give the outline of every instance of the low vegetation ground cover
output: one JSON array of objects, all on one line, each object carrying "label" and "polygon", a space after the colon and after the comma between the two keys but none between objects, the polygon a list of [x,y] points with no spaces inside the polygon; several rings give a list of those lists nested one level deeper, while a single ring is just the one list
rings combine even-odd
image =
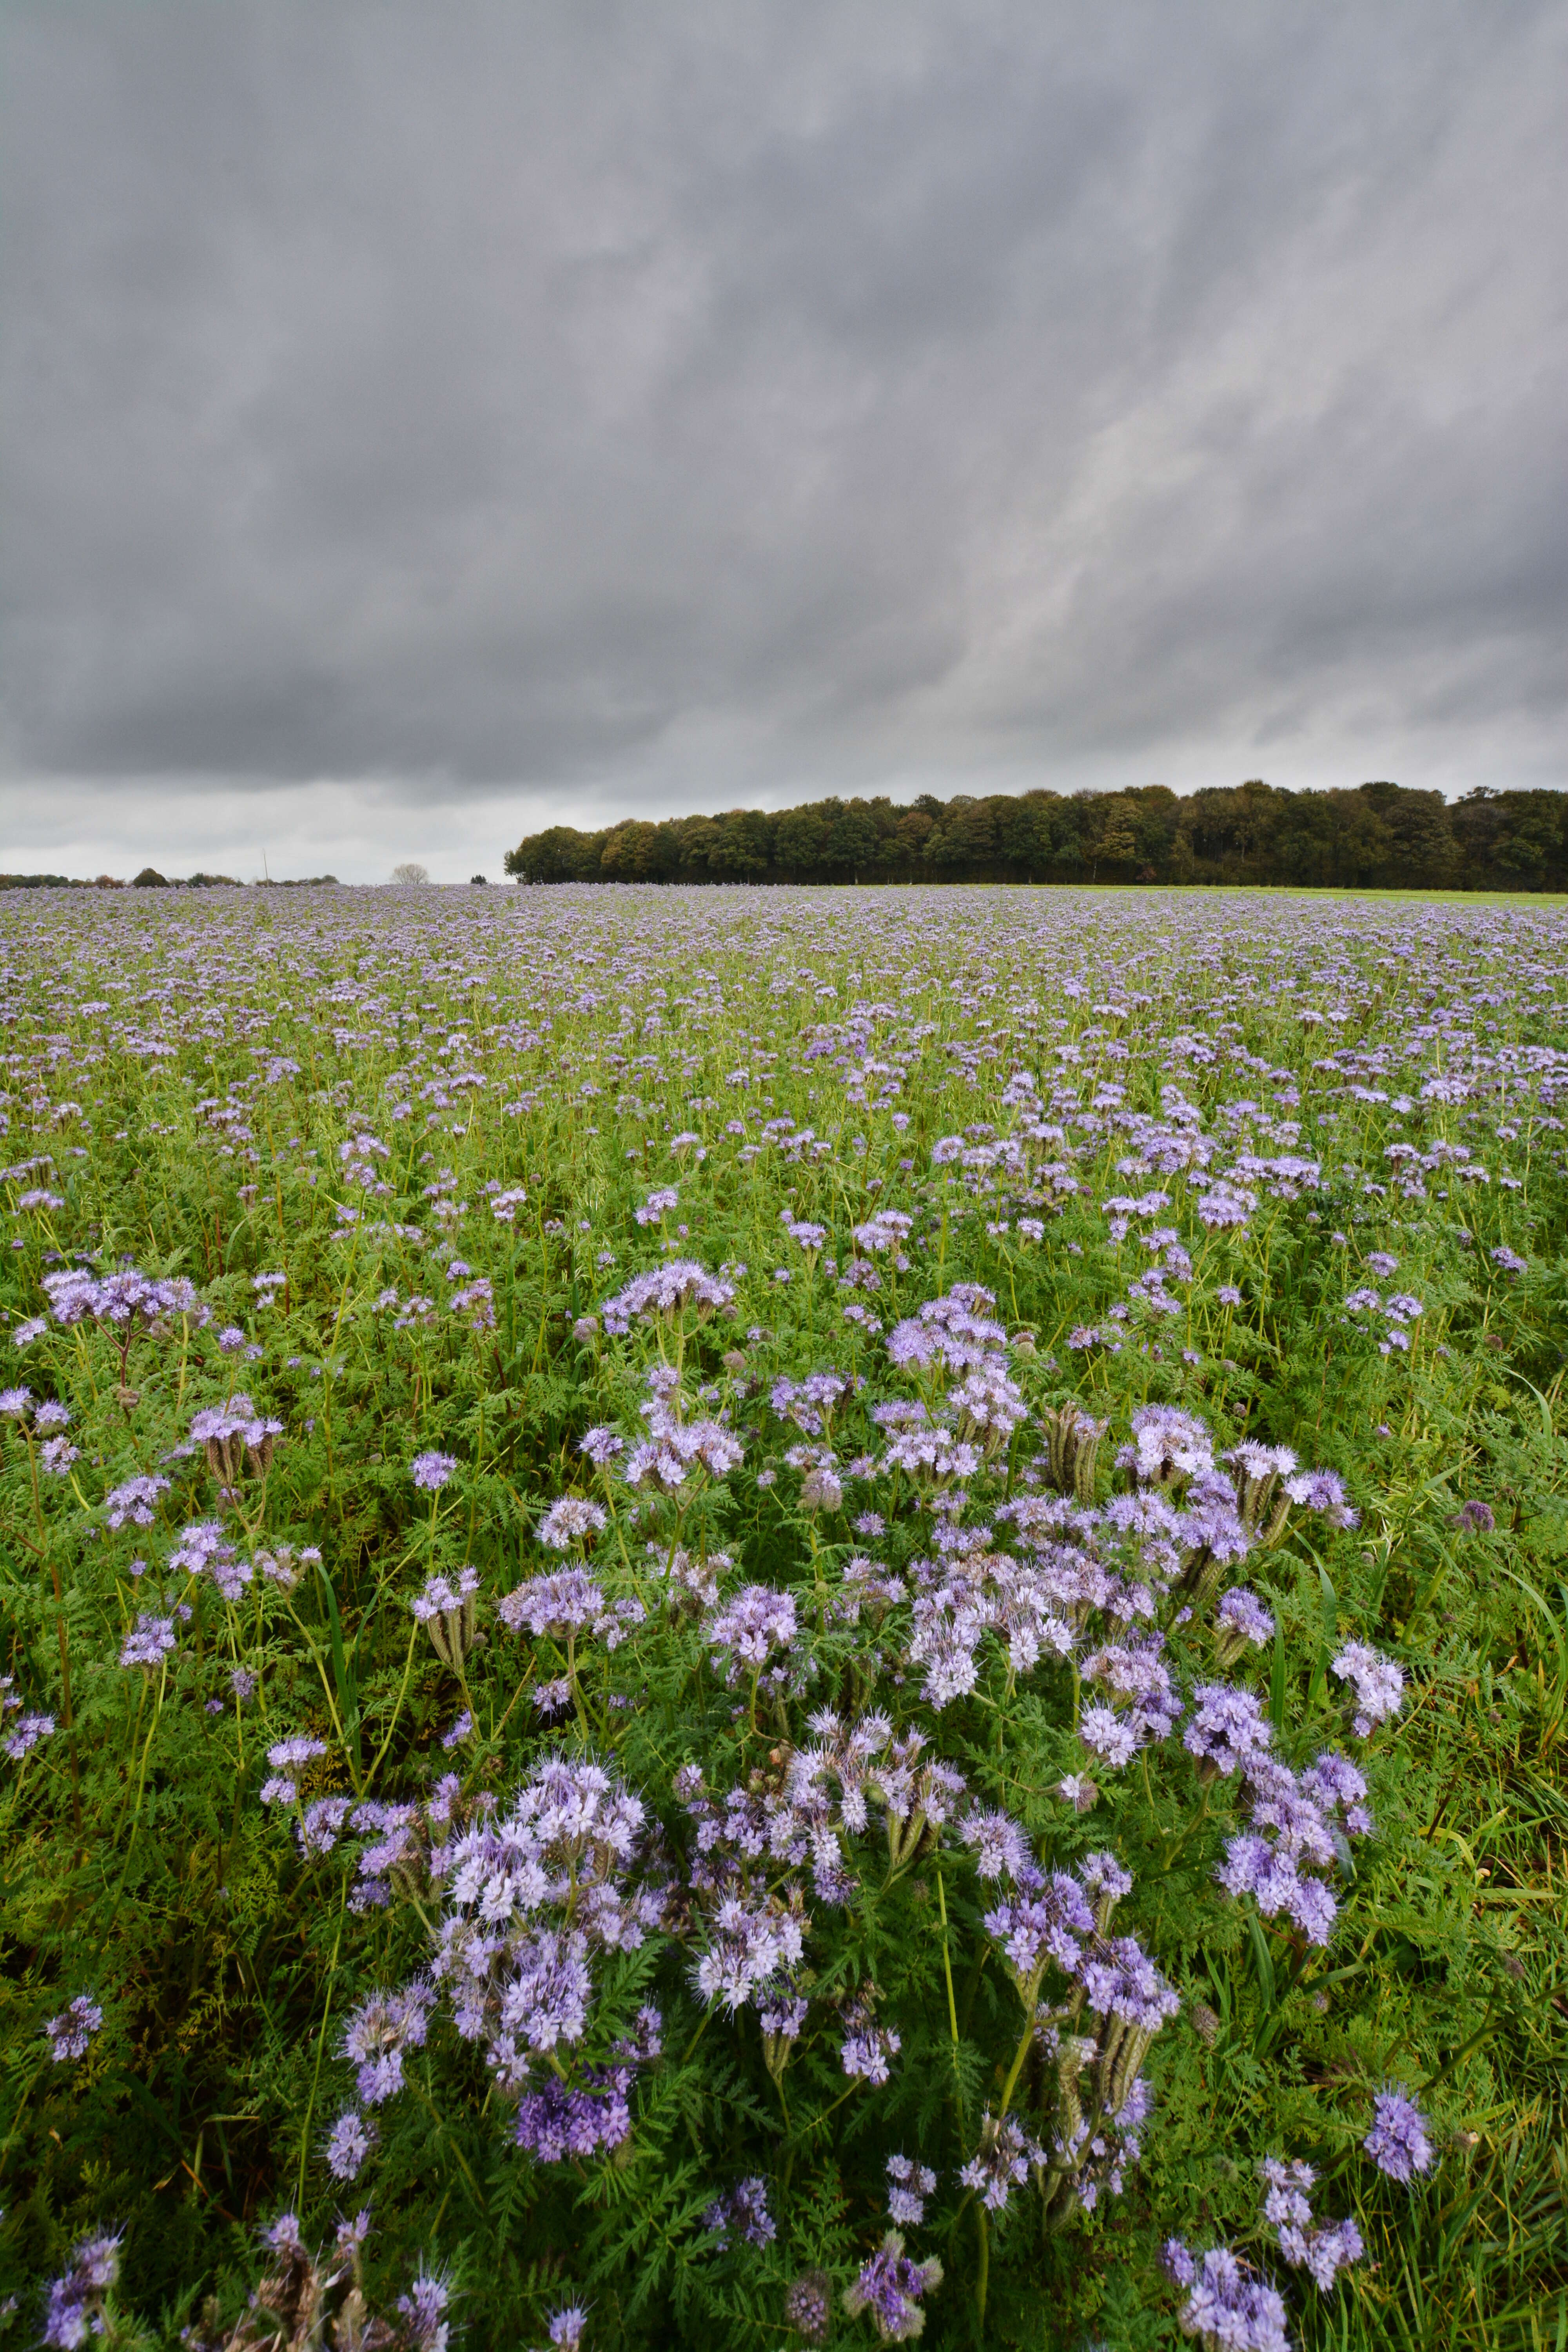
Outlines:
[{"label": "low vegetation ground cover", "polygon": [[1137,891],[561,890],[16,897],[0,914],[7,1024],[0,1314],[0,2300],[17,2342],[269,2347],[935,2345],[1562,2346],[1567,2334],[1563,1748],[1568,1685],[1564,1387],[1568,921],[1560,907]]}]

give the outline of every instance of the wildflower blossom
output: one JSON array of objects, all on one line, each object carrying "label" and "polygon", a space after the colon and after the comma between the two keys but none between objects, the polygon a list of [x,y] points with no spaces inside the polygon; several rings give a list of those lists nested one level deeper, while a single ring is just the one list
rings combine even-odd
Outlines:
[{"label": "wildflower blossom", "polygon": [[1163,2253],[1164,2266],[1177,2284],[1190,2292],[1179,2319],[1184,2333],[1197,2337],[1207,2352],[1289,2352],[1285,2306],[1277,2290],[1260,2279],[1227,2248],[1214,2249],[1194,2259],[1180,2240],[1168,2240]]},{"label": "wildflower blossom", "polygon": [[119,2233],[81,2238],[73,2248],[68,2270],[47,2286],[42,2344],[71,2352],[95,2336],[105,2334],[103,2303],[119,2277],[121,2239]]},{"label": "wildflower blossom", "polygon": [[308,1861],[322,1858],[333,1850],[352,1808],[351,1800],[340,1797],[326,1797],[305,1806],[295,1823],[295,1832],[303,1857]]},{"label": "wildflower blossom", "polygon": [[1028,2136],[1015,2116],[994,2117],[988,2110],[983,2118],[979,2148],[959,2171],[959,2183],[978,2194],[988,2210],[1001,2210],[1007,2205],[1014,2188],[1026,2181],[1031,2165],[1046,2161],[1045,2150]]},{"label": "wildflower blossom", "polygon": [[766,2182],[761,2178],[753,2175],[743,2179],[709,2208],[704,2216],[704,2227],[716,2233],[719,2247],[727,2246],[731,2231],[739,2234],[746,2242],[759,2246],[771,2243],[776,2235],[776,2224],[768,2210]]},{"label": "wildflower blossom", "polygon": [[1331,1671],[1340,1680],[1353,1682],[1358,1705],[1352,1726],[1357,1738],[1367,1738],[1378,1724],[1398,1714],[1403,1706],[1404,1675],[1401,1666],[1363,1643],[1351,1643],[1331,1661]]},{"label": "wildflower blossom", "polygon": [[410,1463],[410,1474],[416,1486],[425,1492],[438,1493],[450,1480],[458,1466],[455,1458],[433,1449],[418,1454]]},{"label": "wildflower blossom", "polygon": [[1390,2090],[1375,2095],[1373,2123],[1361,2144],[1381,2171],[1401,2185],[1408,2185],[1415,2175],[1429,2171],[1435,2160],[1426,2119],[1416,2106],[1401,2093]]},{"label": "wildflower blossom", "polygon": [[731,1308],[734,1298],[734,1284],[711,1276],[695,1260],[675,1260],[636,1277],[600,1308],[605,1330],[613,1336],[626,1336],[633,1320],[669,1320],[689,1305],[703,1316]]},{"label": "wildflower blossom", "polygon": [[174,1570],[194,1576],[209,1576],[225,1601],[237,1601],[254,1576],[252,1564],[239,1560],[235,1546],[217,1521],[196,1522],[184,1529],[169,1554],[169,1565]]},{"label": "wildflower blossom", "polygon": [[44,2030],[50,2042],[51,2056],[57,2063],[77,2062],[86,2055],[92,2039],[101,2028],[104,2015],[100,2005],[87,1995],[74,1997],[59,2014],[47,2021]]},{"label": "wildflower blossom", "polygon": [[138,1618],[137,1624],[123,1641],[120,1655],[121,1668],[160,1666],[175,1646],[176,1637],[174,1620],[142,1612]]},{"label": "wildflower blossom", "polygon": [[1309,2193],[1316,2183],[1312,2168],[1302,2162],[1267,2158],[1261,2168],[1266,2189],[1263,2210],[1265,2220],[1276,2228],[1281,2253],[1290,2267],[1305,2268],[1321,2292],[1331,2292],[1340,2269],[1361,2258],[1365,2249],[1355,2223],[1348,2219],[1336,2224],[1314,2224]]},{"label": "wildflower blossom", "polygon": [[863,2266],[844,2297],[844,2308],[852,2318],[868,2311],[877,2327],[879,2343],[910,2341],[923,2332],[925,2316],[921,2299],[940,2284],[943,2274],[942,2263],[933,2257],[917,2263],[904,2253],[904,2238],[896,2230],[888,2233],[879,2248]]},{"label": "wildflower blossom", "polygon": [[776,1651],[791,1649],[798,1637],[795,1596],[758,1584],[742,1587],[724,1608],[709,1620],[704,1635],[714,1653],[729,1655],[726,1679],[732,1682],[743,1668],[761,1669]]},{"label": "wildflower blossom", "polygon": [[381,2105],[402,2087],[404,2051],[424,2046],[435,1995],[433,1988],[416,1979],[411,1986],[394,1992],[372,1994],[356,2007],[346,2023],[342,2039],[342,2053],[357,2063],[357,2089],[360,2099],[368,2107]]},{"label": "wildflower blossom", "polygon": [[845,2019],[847,2028],[841,2046],[840,2061],[846,2075],[879,2086],[889,2081],[890,2059],[901,2049],[901,2037],[895,2030],[878,2024],[869,1998],[863,1998],[852,2005]]},{"label": "wildflower blossom", "polygon": [[1223,1776],[1239,1771],[1271,1745],[1272,1730],[1254,1693],[1226,1685],[1202,1685],[1194,1692],[1194,1714],[1183,1736],[1186,1748]]},{"label": "wildflower blossom", "polygon": [[889,2181],[888,2202],[889,2216],[895,2224],[905,2227],[918,2226],[923,2221],[926,2203],[937,2188],[936,2176],[931,2169],[900,2153],[888,2158],[885,2168]]},{"label": "wildflower blossom", "polygon": [[537,1531],[541,1541],[550,1548],[563,1551],[569,1549],[574,1542],[588,1542],[607,1525],[606,1513],[599,1507],[584,1497],[570,1496],[559,1498],[550,1508],[541,1521]]},{"label": "wildflower blossom", "polygon": [[1232,1664],[1243,1654],[1247,1646],[1263,1647],[1274,1637],[1277,1623],[1272,1614],[1246,1586],[1232,1587],[1220,1600],[1215,1614],[1216,1647],[1223,1664]]},{"label": "wildflower blossom", "polygon": [[356,2108],[347,2108],[340,2115],[329,2134],[324,2151],[325,2162],[334,2179],[342,2182],[352,2181],[361,2169],[374,2145],[374,2128]]},{"label": "wildflower blossom", "polygon": [[109,1527],[117,1530],[130,1525],[145,1528],[153,1525],[158,1496],[170,1489],[170,1480],[156,1475],[134,1476],[112,1489],[105,1496],[103,1507]]},{"label": "wildflower blossom", "polygon": [[14,1761],[21,1761],[44,1739],[52,1736],[57,1728],[54,1715],[44,1712],[23,1713],[2,1743],[5,1753]]}]

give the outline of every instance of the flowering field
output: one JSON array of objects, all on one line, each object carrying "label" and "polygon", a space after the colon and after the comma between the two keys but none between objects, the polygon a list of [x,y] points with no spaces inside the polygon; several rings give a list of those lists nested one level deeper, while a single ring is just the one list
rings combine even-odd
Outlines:
[{"label": "flowering field", "polygon": [[0,1124],[9,1243],[0,1277],[1,2285],[12,2342],[264,2347],[943,2345],[1476,2347],[1568,2342],[1563,1747],[1568,1659],[1563,1352],[1568,920],[1561,908],[1079,891],[276,892],[152,902],[39,892],[0,908],[9,1049]]}]

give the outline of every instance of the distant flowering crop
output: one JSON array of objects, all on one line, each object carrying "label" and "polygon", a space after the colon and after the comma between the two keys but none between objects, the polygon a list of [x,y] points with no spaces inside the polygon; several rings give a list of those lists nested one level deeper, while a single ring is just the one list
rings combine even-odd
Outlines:
[{"label": "distant flowering crop", "polygon": [[12,1025],[4,1123],[0,1482],[6,1620],[0,1704],[9,1993],[1,2260],[31,2341],[147,2341],[176,2309],[193,2352],[312,2342],[396,2347],[900,2343],[1375,2340],[1411,2279],[1434,2341],[1477,2342],[1557,2289],[1549,1990],[1568,1963],[1543,1843],[1563,1747],[1545,1569],[1559,1508],[1568,927],[1558,910],[1134,894],[599,894],[230,895],[227,907],[37,904],[4,914]]}]

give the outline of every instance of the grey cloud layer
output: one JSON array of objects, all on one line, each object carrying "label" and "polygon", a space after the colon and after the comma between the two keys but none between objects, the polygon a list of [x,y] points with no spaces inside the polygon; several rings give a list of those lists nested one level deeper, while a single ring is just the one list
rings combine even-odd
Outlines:
[{"label": "grey cloud layer", "polygon": [[800,787],[1086,774],[1130,762],[1173,782],[1250,754],[1282,782],[1376,747],[1409,782],[1561,779],[1568,629],[1568,468],[1561,422],[1568,20],[1561,7],[943,6],[295,8],[14,9],[5,32],[2,697],[12,770],[83,778],[373,779],[417,793],[679,791],[710,804]]}]

